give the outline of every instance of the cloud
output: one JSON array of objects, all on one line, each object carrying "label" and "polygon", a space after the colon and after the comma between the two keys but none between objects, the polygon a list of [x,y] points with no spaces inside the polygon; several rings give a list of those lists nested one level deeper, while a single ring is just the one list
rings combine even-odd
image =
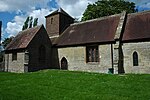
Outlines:
[{"label": "cloud", "polygon": [[28,13],[29,16],[33,16],[33,18],[38,18],[38,25],[44,24],[45,26],[45,16],[49,14],[53,11],[57,9],[50,10],[48,9],[37,9],[39,10],[35,10],[33,11]]},{"label": "cloud", "polygon": [[35,7],[40,7],[45,8],[43,7],[48,7],[47,4],[49,1],[50,0],[0,0],[0,12],[4,11],[2,12],[6,11],[10,12],[15,11],[15,12],[22,11],[29,11],[33,9]]},{"label": "cloud", "polygon": [[8,35],[8,37],[13,36],[14,36],[20,31],[21,31],[25,18],[24,16],[15,16],[13,20],[11,21],[13,22],[9,22],[8,21],[7,26],[5,30]]},{"label": "cloud", "polygon": [[58,2],[59,7],[62,7],[67,13],[76,18],[77,18],[81,19],[82,15],[84,12],[88,4],[89,3],[93,3],[97,1],[98,0],[56,0],[57,4]]},{"label": "cloud", "polygon": [[[34,18],[38,18],[38,25],[42,25],[41,24],[45,25],[45,16],[51,13],[52,11],[53,10],[46,9],[37,9],[39,10],[34,10],[25,14],[26,15],[19,16],[15,16],[13,20],[12,21],[7,23],[7,28],[6,26],[5,32],[7,33],[8,37],[13,36],[14,36],[22,30],[22,25],[23,27],[24,22],[28,16],[32,16]],[[54,10],[56,9],[52,9]]]}]

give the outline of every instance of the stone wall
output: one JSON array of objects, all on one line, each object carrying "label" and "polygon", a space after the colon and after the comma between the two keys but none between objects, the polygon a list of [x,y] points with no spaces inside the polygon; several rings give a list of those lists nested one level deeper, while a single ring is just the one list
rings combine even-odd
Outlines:
[{"label": "stone wall", "polygon": [[68,26],[74,22],[74,19],[69,16],[59,13],[57,14],[56,14],[46,17],[46,29],[48,33],[49,37],[56,37],[60,35],[62,33],[64,32],[62,31],[66,31],[65,30]]},{"label": "stone wall", "polygon": [[[50,16],[46,18],[46,29],[48,33],[49,37],[59,35],[59,26],[60,22],[59,19],[60,15],[58,14],[56,15]],[[52,22],[51,23],[51,21],[52,21]]]},{"label": "stone wall", "polygon": [[[150,42],[137,42],[135,43],[124,43],[122,47],[123,47],[124,63],[125,74],[126,73],[150,73]],[[136,51],[138,54],[138,58],[139,58],[138,60],[139,62],[139,66],[133,66],[133,53]]]},{"label": "stone wall", "polygon": [[24,52],[18,52],[17,55],[17,60],[12,61],[12,53],[6,54],[5,55],[5,71],[12,72],[24,72]]},{"label": "stone wall", "polygon": [[111,53],[111,45],[99,45],[99,62],[91,62],[87,63],[86,60],[86,47],[76,47],[60,48],[58,49],[59,61],[60,64],[61,62],[61,60],[64,56],[67,59],[68,63],[68,70],[77,71],[82,71],[95,72],[104,73],[108,73],[108,69],[111,68],[112,68]]}]

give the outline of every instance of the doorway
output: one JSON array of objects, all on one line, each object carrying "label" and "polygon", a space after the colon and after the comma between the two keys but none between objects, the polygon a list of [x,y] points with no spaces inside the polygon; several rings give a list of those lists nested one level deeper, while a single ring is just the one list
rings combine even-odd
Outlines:
[{"label": "doorway", "polygon": [[68,63],[66,58],[64,56],[61,60],[61,69],[64,70],[68,70]]}]

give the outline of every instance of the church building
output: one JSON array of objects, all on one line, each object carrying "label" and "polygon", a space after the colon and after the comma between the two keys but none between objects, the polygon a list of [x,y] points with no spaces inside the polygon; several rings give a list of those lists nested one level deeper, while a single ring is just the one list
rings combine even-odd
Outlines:
[{"label": "church building", "polygon": [[107,73],[109,72],[117,74],[120,73],[150,73],[150,11],[147,11],[136,13],[127,14],[124,10],[122,13],[114,15],[99,18],[77,23],[74,23],[74,18],[73,18],[61,8],[50,14],[46,16],[46,30],[43,25],[27,29],[18,33],[18,34],[9,45],[5,48],[5,71],[14,72],[30,72],[45,69],[58,69],[76,71],[83,71],[103,73]]}]

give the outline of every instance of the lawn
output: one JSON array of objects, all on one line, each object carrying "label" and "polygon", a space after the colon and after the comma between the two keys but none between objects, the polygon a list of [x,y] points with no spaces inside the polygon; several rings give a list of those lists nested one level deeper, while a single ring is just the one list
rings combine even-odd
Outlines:
[{"label": "lawn", "polygon": [[123,75],[101,74],[96,73],[76,72],[67,71],[51,70],[45,70],[43,71],[36,72],[30,73],[8,73],[0,72],[0,100],[150,100],[150,75],[136,74]]}]

